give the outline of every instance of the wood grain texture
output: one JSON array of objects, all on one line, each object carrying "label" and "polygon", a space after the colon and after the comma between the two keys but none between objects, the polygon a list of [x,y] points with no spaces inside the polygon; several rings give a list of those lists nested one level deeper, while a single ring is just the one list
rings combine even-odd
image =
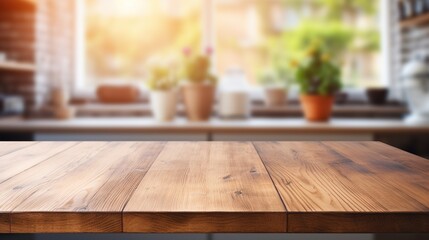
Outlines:
[{"label": "wood grain texture", "polygon": [[265,168],[251,143],[239,143],[203,142],[197,143],[184,142],[180,143],[168,143],[150,169],[129,201],[124,211],[124,232],[251,232],[284,232],[286,228],[286,215],[284,207],[275,189]]},{"label": "wood grain texture", "polygon": [[288,232],[429,232],[427,226],[429,219],[429,200],[428,181],[419,169],[425,169],[429,162],[420,159],[413,168],[405,166],[378,153],[371,143],[341,142],[308,142],[304,143],[292,142],[256,142],[254,144],[274,182],[288,211]]},{"label": "wood grain texture", "polygon": [[121,232],[163,233],[200,232],[293,232],[297,233],[392,232],[429,232],[429,161],[378,142],[171,142],[167,143],[143,142],[62,142],[14,143],[0,143],[0,223],[0,233],[36,233]]},{"label": "wood grain texture", "polygon": [[40,142],[21,149],[17,148],[16,144],[0,143],[0,147],[8,150],[3,150],[4,152],[9,151],[9,153],[5,155],[1,156],[0,165],[0,183],[4,182],[11,177],[46,160],[67,149],[77,144],[73,142]]},{"label": "wood grain texture", "polygon": [[33,145],[37,143],[35,142],[0,142],[0,156],[22,149],[31,145]]},{"label": "wood grain texture", "polygon": [[4,213],[0,213],[0,234],[3,233],[10,233],[10,222],[9,215]]},{"label": "wood grain texture", "polygon": [[11,219],[11,232],[14,233],[114,233],[121,232],[122,219],[120,212],[113,213],[97,212],[47,212],[39,213],[33,212],[35,213],[15,213]]},{"label": "wood grain texture", "polygon": [[238,233],[261,233],[286,232],[286,221],[287,215],[283,212],[276,212],[272,213],[258,212],[196,212],[147,212],[145,213],[127,213],[125,216],[125,232],[165,233],[227,233],[231,232]]},{"label": "wood grain texture", "polygon": [[[129,198],[162,148],[164,143],[113,142],[109,143],[95,142],[81,143],[74,147],[57,154],[55,158],[49,159],[25,171],[0,185],[0,211],[11,211],[11,231],[20,233],[55,232],[97,232],[104,230],[111,232],[122,232],[122,219],[121,212]],[[93,221],[97,218],[97,223],[91,225],[85,224]],[[107,229],[103,229],[102,225],[106,225]],[[67,222],[67,227],[62,226]],[[99,213],[102,217],[97,217]]]}]

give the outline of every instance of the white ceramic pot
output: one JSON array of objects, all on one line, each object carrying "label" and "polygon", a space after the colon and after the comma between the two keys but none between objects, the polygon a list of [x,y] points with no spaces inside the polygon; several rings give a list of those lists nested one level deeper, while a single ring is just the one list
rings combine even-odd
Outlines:
[{"label": "white ceramic pot", "polygon": [[178,97],[178,93],[176,89],[172,89],[174,90],[158,91],[151,91],[150,96],[151,107],[154,118],[159,121],[170,121],[174,120],[177,110]]},{"label": "white ceramic pot", "polygon": [[219,115],[223,118],[246,118],[251,115],[250,98],[248,93],[244,91],[225,91],[220,93],[219,100]]}]

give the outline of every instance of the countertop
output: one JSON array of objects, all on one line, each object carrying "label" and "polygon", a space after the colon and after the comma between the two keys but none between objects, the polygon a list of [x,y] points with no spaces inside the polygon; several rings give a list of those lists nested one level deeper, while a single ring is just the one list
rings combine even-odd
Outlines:
[{"label": "countertop", "polygon": [[378,142],[2,142],[0,146],[0,233],[225,233],[229,232],[260,233],[382,233],[429,232],[429,161]]},{"label": "countertop", "polygon": [[190,122],[183,118],[178,118],[172,122],[159,122],[149,117],[128,117],[124,118],[77,118],[69,120],[34,120],[12,119],[4,119],[0,120],[0,132],[126,132],[136,133],[141,132],[174,133],[205,132],[233,132],[260,133],[279,133],[284,132],[293,133],[314,132],[321,133],[347,132],[350,133],[356,132],[387,133],[391,132],[396,133],[402,132],[407,133],[422,133],[429,132],[429,125],[410,125],[401,120],[377,119],[341,119],[337,118],[325,123],[314,123],[298,118],[252,118],[245,120],[225,120],[214,118],[207,122]]}]

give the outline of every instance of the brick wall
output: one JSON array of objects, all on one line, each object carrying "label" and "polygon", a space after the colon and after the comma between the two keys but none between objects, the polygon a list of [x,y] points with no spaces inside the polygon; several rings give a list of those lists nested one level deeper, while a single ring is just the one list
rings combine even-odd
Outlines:
[{"label": "brick wall", "polygon": [[19,0],[0,0],[0,52],[6,53],[8,60],[36,63],[36,72],[22,72],[0,71],[0,93],[21,95],[25,98],[26,106],[26,115],[31,116],[49,114],[50,96],[50,91],[52,87],[66,85],[71,83],[74,77],[74,49],[74,0],[38,0],[33,4]]},{"label": "brick wall", "polygon": [[[6,54],[8,60],[31,63],[35,61],[35,34],[34,36],[35,28],[34,22],[36,17],[35,8],[33,5],[19,1],[11,0],[2,0],[0,4],[0,51]],[[18,72],[0,71],[0,93],[11,94],[17,94],[25,97],[27,107],[36,105],[37,99],[34,89],[32,87],[35,82],[34,74],[30,72]]]}]

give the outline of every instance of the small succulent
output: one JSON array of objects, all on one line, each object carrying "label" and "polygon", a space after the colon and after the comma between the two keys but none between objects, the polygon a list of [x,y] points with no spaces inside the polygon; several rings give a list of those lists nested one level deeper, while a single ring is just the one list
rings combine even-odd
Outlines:
[{"label": "small succulent", "polygon": [[185,52],[186,60],[185,58],[185,63],[183,71],[184,78],[192,83],[204,83],[213,84],[213,85],[217,84],[217,79],[214,75],[210,73],[211,63],[209,56],[211,53],[211,49],[207,49],[207,55],[201,55],[191,56],[190,51],[187,49]]},{"label": "small succulent", "polygon": [[317,95],[331,95],[340,90],[342,86],[341,81],[341,72],[338,66],[335,65],[331,60],[330,56],[324,51],[320,42],[314,42],[307,51],[307,57],[301,63],[297,61],[292,61],[291,64],[296,69],[295,80],[299,86],[302,94]]},{"label": "small succulent", "polygon": [[156,66],[151,66],[149,69],[149,76],[147,80],[147,84],[150,90],[160,90],[164,91],[172,89],[176,87],[178,83],[177,78],[169,68],[170,67],[159,65],[154,65]]}]

